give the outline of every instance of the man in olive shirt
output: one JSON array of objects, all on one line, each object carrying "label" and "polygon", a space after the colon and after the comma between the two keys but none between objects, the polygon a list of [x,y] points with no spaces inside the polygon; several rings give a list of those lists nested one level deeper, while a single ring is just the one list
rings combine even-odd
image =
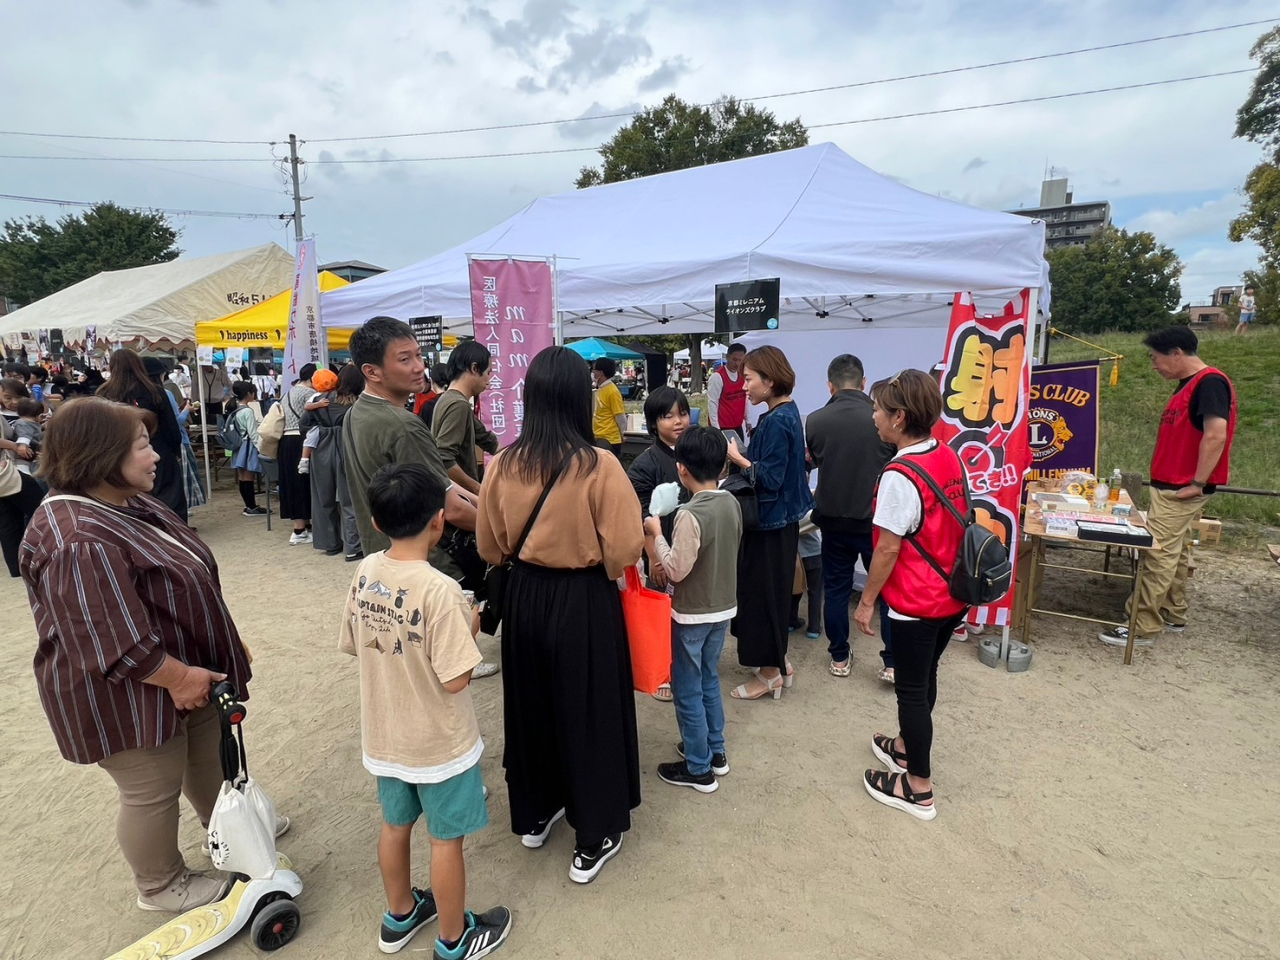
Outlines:
[{"label": "man in olive shirt", "polygon": [[491,356],[485,346],[476,341],[463,341],[452,351],[448,364],[449,387],[435,402],[432,423],[432,432],[444,466],[451,480],[473,494],[479,494],[481,475],[476,453],[476,446],[491,454],[497,453],[500,441],[475,417],[474,402],[488,386]]}]

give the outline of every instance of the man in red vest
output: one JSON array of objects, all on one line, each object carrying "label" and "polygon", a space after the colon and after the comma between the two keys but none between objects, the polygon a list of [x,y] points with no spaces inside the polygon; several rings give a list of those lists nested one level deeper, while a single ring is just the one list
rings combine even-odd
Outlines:
[{"label": "man in red vest", "polygon": [[712,374],[708,383],[708,409],[710,425],[718,429],[734,431],[744,440],[747,410],[747,398],[745,384],[741,372],[747,351],[745,345],[733,342],[727,350],[725,363]]},{"label": "man in red vest", "polygon": [[[1136,604],[1135,643],[1148,643],[1165,630],[1184,631],[1188,605],[1186,591],[1193,525],[1201,515],[1207,497],[1228,480],[1230,451],[1236,427],[1237,409],[1235,390],[1227,376],[1199,359],[1197,336],[1185,325],[1154,330],[1143,340],[1150,352],[1153,367],[1159,375],[1178,384],[1162,416],[1152,460],[1148,527],[1158,546],[1146,558],[1142,584],[1129,603]],[[1128,642],[1128,628],[1118,628],[1098,635],[1102,642],[1121,645]]]}]

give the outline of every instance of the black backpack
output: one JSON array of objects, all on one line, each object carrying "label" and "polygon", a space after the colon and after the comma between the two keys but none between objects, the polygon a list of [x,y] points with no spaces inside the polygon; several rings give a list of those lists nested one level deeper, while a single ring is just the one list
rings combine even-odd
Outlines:
[{"label": "black backpack", "polygon": [[971,606],[987,605],[998,601],[1008,593],[1012,583],[1012,570],[1007,549],[997,536],[978,522],[969,502],[967,481],[965,487],[965,514],[961,514],[932,477],[907,456],[893,462],[907,468],[924,480],[939,500],[961,525],[964,531],[955,565],[949,573],[921,547],[912,533],[905,537],[944,580],[948,581],[951,597]]}]

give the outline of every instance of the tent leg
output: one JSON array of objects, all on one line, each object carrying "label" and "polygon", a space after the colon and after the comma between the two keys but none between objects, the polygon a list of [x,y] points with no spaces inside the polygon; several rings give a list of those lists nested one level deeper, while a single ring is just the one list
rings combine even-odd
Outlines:
[{"label": "tent leg", "polygon": [[212,504],[212,479],[207,422],[208,412],[205,395],[203,373],[201,369],[197,346],[197,355],[193,365],[197,376],[201,418],[201,435],[206,477],[206,502]]}]

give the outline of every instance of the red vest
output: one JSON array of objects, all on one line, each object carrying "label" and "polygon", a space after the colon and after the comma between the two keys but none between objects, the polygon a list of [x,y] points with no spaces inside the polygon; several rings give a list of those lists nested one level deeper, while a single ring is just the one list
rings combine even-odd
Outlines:
[{"label": "red vest", "polygon": [[721,429],[740,429],[744,424],[747,398],[744,378],[740,371],[736,383],[728,377],[727,366],[720,366],[715,373],[721,378],[723,386],[718,405],[718,424],[712,425]]},{"label": "red vest", "polygon": [[[955,616],[966,609],[966,605],[951,596],[948,584],[918,551],[905,537],[898,558],[880,595],[894,611],[907,616],[924,619],[942,619]],[[951,570],[958,555],[964,531],[956,519],[943,505],[927,484],[908,469],[897,467],[891,460],[884,472],[891,470],[911,480],[923,502],[922,521],[915,535],[916,542],[944,569]],[[964,513],[965,488],[964,469],[957,454],[946,443],[939,443],[933,450],[908,456],[934,479],[960,512]],[[874,527],[873,543],[878,544],[882,529]]]},{"label": "red vest", "polygon": [[[1208,366],[1191,378],[1189,382],[1172,396],[1162,416],[1152,460],[1150,475],[1152,481],[1183,487],[1196,479],[1200,445],[1204,435],[1201,430],[1196,429],[1190,418],[1191,402],[1196,388],[1205,376],[1215,374],[1225,377],[1220,371]],[[1234,388],[1228,379],[1228,385],[1231,391],[1231,406],[1228,420],[1226,444],[1219,461],[1206,481],[1209,485],[1226,484],[1229,476],[1229,457],[1237,422],[1237,403]]]}]

